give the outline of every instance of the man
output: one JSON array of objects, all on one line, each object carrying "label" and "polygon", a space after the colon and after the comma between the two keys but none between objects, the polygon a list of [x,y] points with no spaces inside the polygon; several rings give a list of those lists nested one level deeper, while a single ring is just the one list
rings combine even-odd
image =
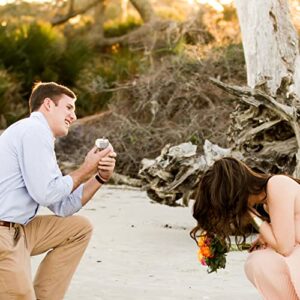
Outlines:
[{"label": "man", "polygon": [[[101,151],[94,148],[88,152],[82,165],[76,170],[67,175],[63,176],[57,165],[54,149],[54,139],[68,134],[69,126],[76,120],[75,109],[76,95],[66,87],[51,82],[35,84],[29,99],[30,117],[19,121],[7,128],[0,137],[0,300],[31,300],[35,299],[44,300],[58,300],[63,298],[75,270],[91,237],[92,227],[89,221],[81,216],[72,216],[89,201],[102,184],[109,180],[114,170],[116,154],[111,146]],[[31,279],[30,256],[48,252],[38,268],[33,284]],[[35,216],[40,205],[48,207],[56,215],[42,216]]]}]

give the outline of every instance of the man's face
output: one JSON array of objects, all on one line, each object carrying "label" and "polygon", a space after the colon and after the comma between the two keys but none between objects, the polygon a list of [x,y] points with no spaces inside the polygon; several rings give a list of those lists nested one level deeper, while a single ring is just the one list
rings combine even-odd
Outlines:
[{"label": "man's face", "polygon": [[73,99],[68,96],[63,94],[56,102],[56,106],[52,100],[52,103],[49,118],[50,116],[49,124],[55,138],[64,136],[68,134],[69,127],[77,118],[75,112],[75,99]]}]

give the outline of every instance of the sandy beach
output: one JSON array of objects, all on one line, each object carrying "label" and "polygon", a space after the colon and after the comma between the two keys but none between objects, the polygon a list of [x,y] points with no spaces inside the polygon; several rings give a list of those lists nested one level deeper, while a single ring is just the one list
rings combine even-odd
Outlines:
[{"label": "sandy beach", "polygon": [[[197,248],[194,242],[189,238],[189,230],[195,225],[191,215],[191,208],[175,207],[170,207],[154,203],[147,197],[145,192],[137,189],[119,186],[104,186],[95,196],[79,213],[88,217],[94,225],[93,237],[74,277],[65,299],[70,300],[141,300],[214,300],[230,299],[235,300],[252,300],[261,299],[257,292],[245,277],[243,266],[247,252],[232,252],[228,255],[226,269],[209,275],[204,267],[197,262]],[[41,258],[43,256],[33,257],[33,274]],[[41,214],[50,213],[45,209],[41,209]]]}]

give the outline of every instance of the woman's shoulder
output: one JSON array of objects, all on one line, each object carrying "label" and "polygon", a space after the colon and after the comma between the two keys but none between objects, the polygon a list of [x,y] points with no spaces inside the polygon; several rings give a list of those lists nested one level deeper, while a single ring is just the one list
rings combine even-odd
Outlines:
[{"label": "woman's shoulder", "polygon": [[268,186],[279,186],[284,185],[282,186],[289,185],[298,186],[299,184],[296,180],[291,177],[287,175],[281,174],[277,174],[279,175],[275,175],[271,176],[269,180],[268,181]]},{"label": "woman's shoulder", "polygon": [[280,174],[282,175],[273,175],[268,181],[267,185],[267,189],[268,193],[282,193],[287,191],[292,192],[293,190],[297,191],[300,187],[299,183],[293,179],[293,178],[286,175]]}]

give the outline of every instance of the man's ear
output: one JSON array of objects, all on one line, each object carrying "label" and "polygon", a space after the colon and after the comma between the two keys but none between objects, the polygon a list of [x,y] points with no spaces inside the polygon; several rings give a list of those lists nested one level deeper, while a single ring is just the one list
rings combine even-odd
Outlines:
[{"label": "man's ear", "polygon": [[51,99],[47,97],[47,98],[44,99],[43,104],[42,104],[47,111],[49,111],[51,107],[52,103],[52,100]]}]

